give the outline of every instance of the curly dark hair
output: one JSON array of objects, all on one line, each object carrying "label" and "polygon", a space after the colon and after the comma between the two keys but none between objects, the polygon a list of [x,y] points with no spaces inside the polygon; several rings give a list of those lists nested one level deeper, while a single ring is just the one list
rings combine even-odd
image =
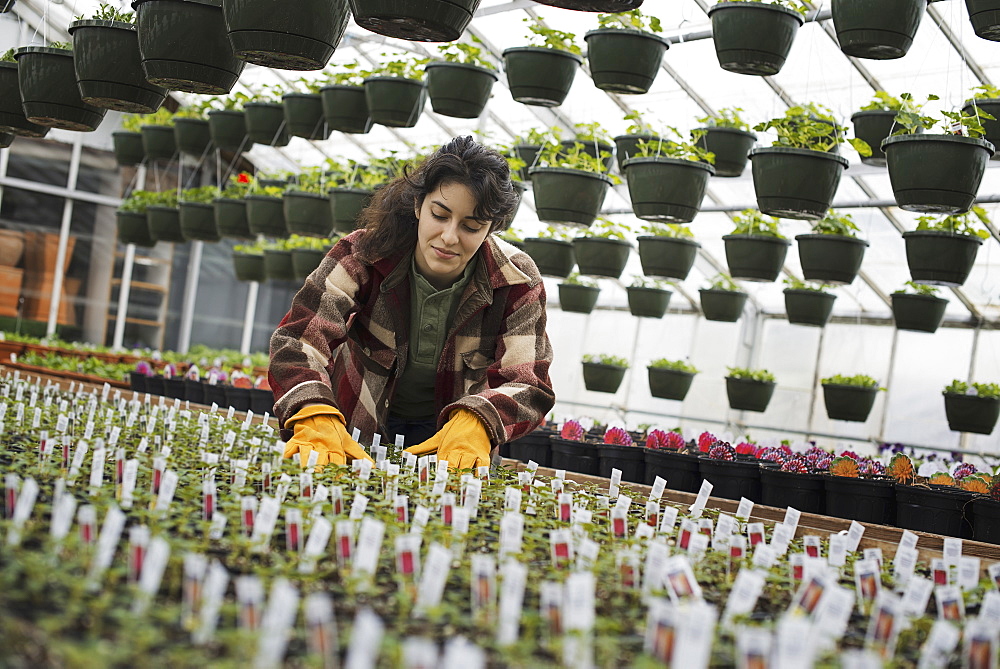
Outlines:
[{"label": "curly dark hair", "polygon": [[376,192],[370,205],[360,213],[358,227],[368,231],[357,243],[358,254],[367,262],[374,262],[411,248],[417,243],[417,220],[414,211],[421,206],[426,195],[445,183],[461,184],[469,188],[477,203],[474,215],[479,219],[490,222],[490,233],[508,229],[520,199],[511,182],[509,166],[505,158],[495,150],[475,142],[471,136],[456,137],[440,148],[410,172],[405,168],[403,174],[390,182]]}]

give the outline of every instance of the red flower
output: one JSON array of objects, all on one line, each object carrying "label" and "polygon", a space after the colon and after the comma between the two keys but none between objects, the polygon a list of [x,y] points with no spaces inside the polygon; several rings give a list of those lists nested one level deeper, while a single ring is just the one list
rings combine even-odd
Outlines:
[{"label": "red flower", "polygon": [[237,183],[242,184],[246,184],[250,183],[250,178],[249,174],[245,172],[241,172],[237,177]]}]

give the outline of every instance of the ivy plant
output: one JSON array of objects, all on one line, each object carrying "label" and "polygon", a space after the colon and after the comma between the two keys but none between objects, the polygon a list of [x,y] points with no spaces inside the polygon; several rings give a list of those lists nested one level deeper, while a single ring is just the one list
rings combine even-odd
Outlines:
[{"label": "ivy plant", "polygon": [[816,234],[833,235],[851,237],[855,237],[859,229],[849,214],[840,214],[831,209],[827,213],[823,218],[813,223],[812,228],[812,232]]},{"label": "ivy plant", "polygon": [[871,102],[866,105],[861,107],[859,111],[900,111],[903,107],[903,100],[893,96],[885,91],[876,91]]},{"label": "ivy plant", "polygon": [[651,360],[648,366],[652,368],[684,372],[692,374],[696,374],[700,371],[686,360],[672,360],[665,358]]},{"label": "ivy plant", "polygon": [[748,380],[762,382],[775,382],[775,378],[772,373],[764,369],[756,370],[748,368],[732,367],[727,367],[729,378]]},{"label": "ivy plant", "polygon": [[329,187],[330,187],[329,176],[323,167],[314,167],[302,171],[293,176],[286,188],[286,192],[301,192],[319,194],[326,194]]},{"label": "ivy plant", "polygon": [[591,123],[578,123],[573,126],[575,140],[581,142],[592,143],[596,142],[611,143],[612,139],[611,135],[603,128],[599,122]]},{"label": "ivy plant", "polygon": [[288,239],[280,240],[281,250],[305,250],[328,251],[336,242],[338,238],[322,238],[297,235],[293,234]]},{"label": "ivy plant", "polygon": [[[397,77],[414,80],[423,80],[425,74],[424,67],[431,59],[403,56],[396,57],[381,64],[378,69],[374,71],[373,76]],[[382,56],[388,57],[393,54],[383,53]]]},{"label": "ivy plant", "polygon": [[659,18],[643,14],[638,8],[630,11],[617,13],[602,13],[597,16],[599,29],[629,29],[652,33],[662,33],[662,26]]},{"label": "ivy plant", "polygon": [[179,201],[189,203],[201,203],[205,204],[210,203],[219,195],[219,189],[212,185],[182,190],[180,194]]},{"label": "ivy plant", "polygon": [[[988,239],[990,234],[985,227],[990,222],[990,218],[981,206],[976,205],[969,211],[963,214],[943,216],[939,217],[931,216],[921,216],[917,218],[917,231],[943,231],[951,234],[973,236],[983,239]],[[976,224],[977,219],[980,225]]]},{"label": "ivy plant", "polygon": [[[974,114],[969,114],[963,110],[953,111],[942,110],[940,114],[945,118],[941,119],[923,114],[924,104],[915,102],[911,93],[904,93],[900,96],[903,103],[895,118],[896,128],[893,133],[894,136],[912,134],[938,126],[942,134],[952,134],[980,138],[986,134],[982,124],[982,120],[997,120],[993,116],[987,113],[977,106],[973,108]],[[935,95],[928,95],[927,102],[935,101],[940,99]]]},{"label": "ivy plant", "polygon": [[672,286],[671,282],[661,279],[651,278],[639,275],[634,277],[630,287],[637,288],[652,288],[662,290],[666,290]]},{"label": "ivy plant", "polygon": [[980,99],[995,99],[1000,98],[1000,88],[991,84],[986,84],[972,88],[973,95],[973,99],[979,100]]},{"label": "ivy plant", "polygon": [[699,123],[708,127],[725,128],[729,128],[747,131],[751,129],[748,123],[743,120],[739,114],[745,110],[738,107],[722,108],[714,113],[696,119]]},{"label": "ivy plant", "polygon": [[851,376],[841,375],[837,374],[820,380],[822,385],[846,385],[864,388],[884,390],[884,388],[880,388],[877,380],[867,375],[859,374]]},{"label": "ivy plant", "polygon": [[801,280],[796,277],[792,276],[784,279],[783,283],[790,289],[795,290],[807,290],[822,293],[828,293],[827,288],[828,288],[827,284],[822,284],[808,283]]},{"label": "ivy plant", "polygon": [[578,272],[572,272],[561,283],[568,285],[586,286],[584,287],[598,288],[598,284],[596,280],[581,276]]},{"label": "ivy plant", "polygon": [[973,395],[983,398],[1000,399],[1000,384],[994,383],[980,383],[974,382],[970,384],[956,379],[943,389],[943,394]]},{"label": "ivy plant", "polygon": [[538,233],[537,238],[542,239],[550,239],[558,241],[564,241],[568,242],[572,240],[574,236],[573,231],[564,226],[549,225]]},{"label": "ivy plant", "polygon": [[778,227],[779,223],[779,219],[771,216],[764,215],[760,211],[753,209],[746,209],[732,219],[736,228],[729,234],[738,235],[742,235],[765,236],[783,239],[786,237],[781,234]]},{"label": "ivy plant", "polygon": [[[127,12],[109,4],[102,3],[89,19],[96,20],[113,21],[131,24],[135,22],[135,16],[134,12]],[[84,16],[77,16],[75,20],[83,20]]]},{"label": "ivy plant", "polygon": [[570,32],[557,30],[546,26],[538,19],[529,17],[522,20],[529,24],[529,42],[532,46],[536,46],[558,50],[567,51],[576,55],[582,55],[582,50],[579,45],[575,43],[576,35]]},{"label": "ivy plant", "polygon": [[645,222],[641,228],[642,232],[653,236],[680,239],[693,239],[694,235],[690,228],[679,224],[656,222]]},{"label": "ivy plant", "polygon": [[438,47],[439,56],[446,62],[474,65],[493,71],[498,70],[497,65],[482,46],[482,40],[470,34],[471,43],[463,42],[453,42]]},{"label": "ivy plant", "polygon": [[701,129],[692,131],[690,140],[685,140],[678,129],[667,126],[664,132],[656,133],[657,138],[650,140],[642,139],[638,141],[635,157],[660,157],[714,164],[715,160],[715,155],[698,145],[698,140],[705,134],[705,130]]},{"label": "ivy plant", "polygon": [[9,62],[17,62],[14,56],[15,50],[14,48],[10,48],[1,55],[0,56],[0,61]]},{"label": "ivy plant", "polygon": [[720,273],[712,279],[710,286],[711,289],[733,292],[743,292],[730,276],[724,273]]},{"label": "ivy plant", "polygon": [[581,231],[579,238],[589,238],[612,239],[622,241],[628,241],[628,235],[633,232],[627,223],[617,223],[605,217],[597,217],[592,225]]},{"label": "ivy plant", "polygon": [[[610,153],[605,151],[600,152],[600,157],[595,157],[585,152],[583,144],[577,143],[571,148],[566,148],[557,142],[549,141],[539,151],[535,165],[541,167],[557,167],[604,174],[606,170],[603,159],[610,157]],[[608,175],[614,183],[620,183],[620,179],[613,175]]]},{"label": "ivy plant", "polygon": [[581,360],[585,363],[593,363],[614,366],[627,369],[629,367],[629,363],[627,359],[623,357],[607,354],[584,354]]},{"label": "ivy plant", "polygon": [[72,42],[53,41],[48,44],[48,48],[67,50],[72,50],[73,46]]},{"label": "ivy plant", "polygon": [[903,288],[895,290],[892,294],[910,294],[930,296],[936,295],[940,290],[937,286],[916,283],[912,281],[906,281]]},{"label": "ivy plant", "polygon": [[643,113],[637,110],[632,110],[622,118],[630,123],[624,132],[628,135],[656,135],[652,125],[645,120]]},{"label": "ivy plant", "polygon": [[370,71],[361,69],[358,62],[349,63],[338,65],[338,70],[328,72],[324,71],[318,82],[320,86],[333,85],[361,86],[366,78],[373,75]]},{"label": "ivy plant", "polygon": [[772,130],[779,136],[771,146],[794,148],[827,152],[832,150],[840,143],[849,142],[859,154],[866,157],[871,155],[871,147],[865,142],[857,138],[846,139],[847,128],[836,121],[831,110],[821,105],[810,103],[789,108],[784,115],[754,126],[754,130],[761,132]]}]

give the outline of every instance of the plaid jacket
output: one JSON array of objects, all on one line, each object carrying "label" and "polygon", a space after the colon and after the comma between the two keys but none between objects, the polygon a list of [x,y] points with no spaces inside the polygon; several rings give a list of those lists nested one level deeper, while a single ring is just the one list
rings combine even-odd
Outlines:
[{"label": "plaid jacket", "polygon": [[[383,433],[395,386],[407,361],[410,324],[410,252],[366,265],[354,255],[354,245],[364,230],[348,234],[333,247],[316,270],[308,278],[270,340],[269,382],[276,398],[275,413],[282,425],[307,403],[333,404],[344,413],[349,428],[361,429],[363,443],[375,432]],[[494,446],[523,436],[539,425],[556,400],[548,373],[553,351],[546,333],[545,291],[540,274],[529,256],[491,234],[479,249],[477,270],[463,292],[441,354],[435,390],[438,427],[442,426],[453,409],[465,408],[475,412],[482,421]]]}]

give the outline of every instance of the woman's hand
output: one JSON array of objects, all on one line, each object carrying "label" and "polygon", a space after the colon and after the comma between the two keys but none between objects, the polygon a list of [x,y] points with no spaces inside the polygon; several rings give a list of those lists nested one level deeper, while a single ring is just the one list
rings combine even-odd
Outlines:
[{"label": "woman's hand", "polygon": [[342,413],[335,407],[323,404],[312,404],[301,409],[287,422],[293,426],[294,436],[286,445],[284,457],[289,458],[298,453],[302,467],[306,467],[311,453],[315,450],[319,456],[316,462],[317,472],[326,464],[345,465],[348,458],[373,460],[347,433]]},{"label": "woman's hand", "polygon": [[439,461],[446,460],[451,469],[469,469],[490,465],[491,444],[485,428],[476,414],[468,409],[457,409],[451,413],[448,421],[434,436],[420,444],[411,447],[405,450],[419,456],[436,452]]}]

